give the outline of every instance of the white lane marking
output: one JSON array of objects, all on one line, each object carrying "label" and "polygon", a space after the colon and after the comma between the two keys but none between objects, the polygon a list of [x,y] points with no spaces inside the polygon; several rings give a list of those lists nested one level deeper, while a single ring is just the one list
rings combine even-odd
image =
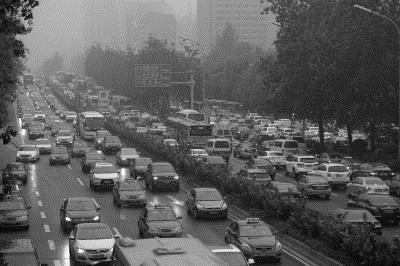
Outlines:
[{"label": "white lane marking", "polygon": [[40,195],[39,191],[35,191],[35,195],[39,197]]},{"label": "white lane marking", "polygon": [[120,214],[120,219],[122,220],[126,220],[127,217],[123,214]]},{"label": "white lane marking", "polygon": [[42,212],[40,212],[41,218],[46,219],[47,217],[45,213],[45,212],[40,211]]},{"label": "white lane marking", "polygon": [[76,178],[78,182],[81,186],[84,186],[84,184],[80,178],[78,178],[80,177]]},{"label": "white lane marking", "polygon": [[53,260],[53,262],[54,266],[62,266],[61,261],[59,260]]},{"label": "white lane marking", "polygon": [[50,233],[50,226],[48,224],[44,224],[43,226],[46,233]]},{"label": "white lane marking", "polygon": [[39,207],[42,207],[43,205],[42,201],[40,200],[39,199],[37,203]]},{"label": "white lane marking", "polygon": [[113,227],[114,232],[121,237],[122,237],[121,233],[119,231],[116,227]]},{"label": "white lane marking", "polygon": [[55,244],[53,240],[48,240],[49,249],[51,250],[55,250]]},{"label": "white lane marking", "polygon": [[100,207],[100,206],[94,198],[93,199],[94,204],[98,207]]},{"label": "white lane marking", "polygon": [[69,169],[72,169],[71,165],[69,164],[67,165]]},{"label": "white lane marking", "polygon": [[180,201],[174,197],[169,195],[167,195],[167,199],[168,197],[172,202],[172,203],[180,206],[184,206],[184,202],[182,201]]}]

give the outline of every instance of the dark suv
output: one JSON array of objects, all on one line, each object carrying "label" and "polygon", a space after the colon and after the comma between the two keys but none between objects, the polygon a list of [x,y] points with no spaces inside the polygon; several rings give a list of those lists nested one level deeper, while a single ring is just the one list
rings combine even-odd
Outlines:
[{"label": "dark suv", "polygon": [[145,183],[147,188],[151,191],[155,191],[161,188],[171,188],[176,191],[179,191],[180,188],[179,177],[174,168],[170,163],[166,162],[154,162],[149,164],[145,173]]},{"label": "dark suv", "polygon": [[2,171],[3,182],[6,183],[21,183],[26,184],[28,179],[28,175],[27,170],[25,164],[18,162],[13,162],[15,163],[10,163],[6,165],[6,166]]},{"label": "dark suv", "polygon": [[60,209],[60,224],[64,231],[67,231],[71,229],[76,225],[80,223],[96,223],[100,222],[100,217],[99,212],[100,208],[97,204],[92,198],[82,197],[73,197],[64,199]]}]

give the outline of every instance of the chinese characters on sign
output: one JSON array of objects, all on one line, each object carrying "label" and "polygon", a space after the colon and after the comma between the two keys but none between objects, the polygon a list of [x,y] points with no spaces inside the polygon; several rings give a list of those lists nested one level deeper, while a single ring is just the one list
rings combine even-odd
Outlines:
[{"label": "chinese characters on sign", "polygon": [[148,64],[144,65],[135,65],[134,71],[135,77],[135,87],[170,87],[171,83],[171,66],[167,64]]}]

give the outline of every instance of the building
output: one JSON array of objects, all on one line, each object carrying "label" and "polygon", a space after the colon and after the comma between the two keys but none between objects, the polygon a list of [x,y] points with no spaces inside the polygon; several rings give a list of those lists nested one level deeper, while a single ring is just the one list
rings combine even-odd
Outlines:
[{"label": "building", "polygon": [[210,49],[215,41],[217,36],[222,33],[227,23],[230,23],[235,29],[239,41],[247,42],[265,49],[273,48],[273,43],[276,38],[277,26],[271,23],[275,21],[274,15],[262,15],[263,5],[258,0],[197,0],[197,40],[201,47],[202,53],[207,53]]}]

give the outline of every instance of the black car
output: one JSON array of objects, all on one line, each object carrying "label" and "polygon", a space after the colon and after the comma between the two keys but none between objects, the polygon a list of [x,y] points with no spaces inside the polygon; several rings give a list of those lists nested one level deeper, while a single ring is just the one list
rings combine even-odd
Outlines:
[{"label": "black car", "polygon": [[105,130],[98,130],[94,138],[94,144],[96,149],[102,149],[102,147],[103,141],[105,136],[111,136],[111,133],[109,131]]},{"label": "black car", "polygon": [[339,220],[344,223],[353,225],[357,227],[370,229],[372,231],[380,235],[382,234],[382,228],[381,224],[368,210],[362,209],[337,209],[335,212],[335,217]]},{"label": "black car", "polygon": [[196,219],[200,217],[218,217],[226,219],[228,214],[228,208],[227,204],[222,196],[218,190],[214,188],[193,188],[188,194],[186,201],[187,212],[193,216]]},{"label": "black car", "polygon": [[394,198],[388,195],[380,194],[361,194],[357,198],[348,201],[347,206],[352,207],[365,209],[369,211],[373,214],[375,218],[381,221],[387,221],[392,220],[397,225],[400,221],[400,206]]},{"label": "black car", "polygon": [[136,150],[135,148],[121,148],[121,149],[116,155],[116,164],[122,166],[128,166],[131,160],[136,159],[134,158],[139,158],[140,156]]},{"label": "black car", "polygon": [[118,207],[135,205],[146,206],[146,200],[145,189],[139,181],[135,180],[129,180],[129,179],[125,181],[121,181],[117,182],[112,191],[113,197],[113,201]]},{"label": "black car", "polygon": [[30,126],[28,132],[29,130],[28,136],[29,134],[29,139],[36,139],[42,137],[44,137],[44,125],[39,124],[35,124]]},{"label": "black car", "polygon": [[179,191],[180,187],[179,179],[180,179],[174,168],[170,163],[166,162],[154,162],[149,164],[145,173],[145,178],[144,176],[146,187],[151,191],[155,191],[162,188],[171,188],[175,191]]},{"label": "black car", "polygon": [[136,179],[140,176],[143,177],[144,175],[144,173],[147,169],[148,165],[152,163],[153,162],[151,158],[147,157],[140,157],[131,160],[129,165],[130,171],[130,175]]},{"label": "black car", "polygon": [[28,211],[31,207],[26,204],[25,200],[21,197],[10,197],[4,199],[0,201],[0,229],[7,228],[21,228],[25,230],[29,230],[29,213]]},{"label": "black car", "polygon": [[64,231],[67,231],[75,227],[75,225],[82,223],[100,223],[100,217],[99,212],[100,208],[98,204],[91,198],[85,197],[73,197],[69,198],[65,198],[60,208],[60,224]]},{"label": "black car", "polygon": [[70,162],[70,156],[66,147],[61,146],[57,146],[52,149],[49,160],[50,165],[59,164],[69,164]]},{"label": "black car", "polygon": [[283,201],[288,202],[296,202],[301,196],[301,195],[297,188],[294,184],[290,183],[282,182],[272,181],[268,183],[267,183],[264,188],[265,188],[267,192],[266,196],[270,198],[274,198],[278,195]]},{"label": "black car", "polygon": [[72,145],[71,157],[74,158],[76,157],[79,158],[83,157],[85,153],[86,153],[90,151],[90,146],[89,148],[86,142],[74,142],[73,147]]},{"label": "black car", "polygon": [[81,165],[82,171],[85,173],[89,173],[94,167],[96,163],[98,163],[105,162],[105,158],[100,154],[96,152],[88,152],[84,154],[82,158]]},{"label": "black car", "polygon": [[115,153],[116,153],[121,150],[122,146],[122,144],[120,138],[117,136],[105,136],[102,145],[102,149],[104,154]]},{"label": "black car", "polygon": [[28,175],[27,171],[26,166],[24,163],[16,162],[12,163],[8,163],[4,169],[2,169],[2,174],[3,182],[6,184],[16,184],[21,183],[26,184],[28,179]]}]

